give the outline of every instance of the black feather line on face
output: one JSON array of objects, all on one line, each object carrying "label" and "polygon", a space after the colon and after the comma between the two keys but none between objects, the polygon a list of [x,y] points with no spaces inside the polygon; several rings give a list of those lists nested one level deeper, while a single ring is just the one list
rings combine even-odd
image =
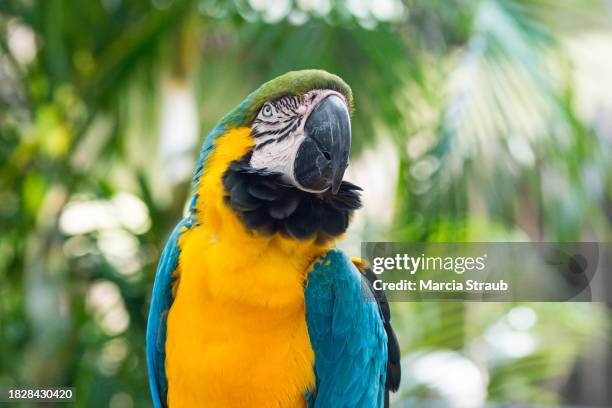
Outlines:
[{"label": "black feather line on face", "polygon": [[361,188],[351,183],[343,181],[336,196],[330,191],[318,194],[308,193],[280,182],[281,174],[252,169],[249,164],[251,152],[242,159],[233,162],[223,176],[223,182],[225,193],[224,201],[234,212],[247,228],[265,236],[278,233],[291,238],[301,240],[316,238],[318,243],[324,243],[344,233],[348,226],[352,212],[361,207],[360,193]]}]

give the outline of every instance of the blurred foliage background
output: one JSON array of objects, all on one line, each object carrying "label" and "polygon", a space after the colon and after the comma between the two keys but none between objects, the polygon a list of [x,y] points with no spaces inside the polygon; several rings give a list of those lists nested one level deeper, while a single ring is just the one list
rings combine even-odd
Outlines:
[{"label": "blurred foliage background", "polygon": [[[353,88],[356,102],[353,129],[355,147],[348,176],[365,189],[365,205],[342,246],[356,256],[360,240],[449,241],[610,241],[612,210],[612,3],[604,0],[191,0],[0,0],[0,385],[76,386],[79,407],[149,407],[144,351],[145,317],[157,259],[169,232],[184,210],[199,144],[218,119],[261,82],[292,69],[319,67],[341,75]],[[516,304],[394,303],[393,312],[404,357],[404,381],[393,402],[395,407],[566,406],[612,406],[611,304]]]}]

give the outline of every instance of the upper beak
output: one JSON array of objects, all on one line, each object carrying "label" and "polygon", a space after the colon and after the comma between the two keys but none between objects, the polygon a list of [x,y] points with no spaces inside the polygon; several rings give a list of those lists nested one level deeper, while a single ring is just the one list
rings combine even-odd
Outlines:
[{"label": "upper beak", "polygon": [[321,101],[307,118],[304,129],[306,138],[299,147],[294,164],[294,178],[302,189],[313,192],[322,192],[331,187],[333,194],[338,193],[348,162],[351,140],[350,116],[345,102],[338,95],[330,95]]}]

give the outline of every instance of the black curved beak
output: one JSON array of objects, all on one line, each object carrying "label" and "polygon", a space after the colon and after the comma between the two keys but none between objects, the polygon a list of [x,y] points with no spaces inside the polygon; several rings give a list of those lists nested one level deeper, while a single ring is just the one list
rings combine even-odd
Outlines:
[{"label": "black curved beak", "polygon": [[306,190],[317,192],[321,192],[330,188],[334,194],[338,193],[348,162],[351,140],[350,116],[345,102],[336,95],[330,95],[320,102],[306,120],[305,127],[306,138],[300,146],[296,156],[293,168],[295,180]]}]

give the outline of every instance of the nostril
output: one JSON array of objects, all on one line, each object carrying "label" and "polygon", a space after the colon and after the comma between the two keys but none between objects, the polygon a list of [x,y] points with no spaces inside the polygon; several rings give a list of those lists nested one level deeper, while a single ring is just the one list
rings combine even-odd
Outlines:
[{"label": "nostril", "polygon": [[331,160],[331,155],[328,153],[330,152],[324,151],[322,153],[327,160]]}]

